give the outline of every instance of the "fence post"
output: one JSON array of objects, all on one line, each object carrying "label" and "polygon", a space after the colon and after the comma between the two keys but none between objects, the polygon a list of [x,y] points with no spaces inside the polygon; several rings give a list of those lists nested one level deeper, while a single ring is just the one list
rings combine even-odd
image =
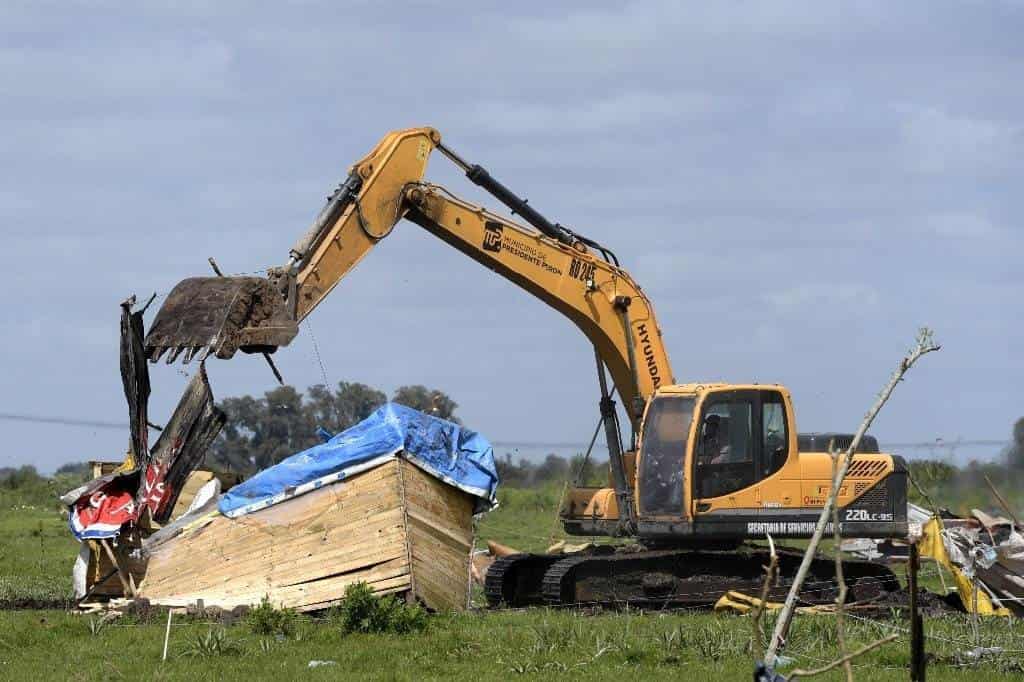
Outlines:
[{"label": "fence post", "polygon": [[908,567],[908,588],[910,595],[911,626],[910,679],[914,682],[925,682],[926,670],[923,624],[919,611],[918,596],[918,583],[919,553],[916,543],[911,543]]}]

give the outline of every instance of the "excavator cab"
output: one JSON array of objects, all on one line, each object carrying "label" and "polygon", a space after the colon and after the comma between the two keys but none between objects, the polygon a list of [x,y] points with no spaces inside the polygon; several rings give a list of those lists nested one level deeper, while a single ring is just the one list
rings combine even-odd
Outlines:
[{"label": "excavator cab", "polygon": [[678,387],[671,387],[653,398],[645,414],[638,461],[637,498],[639,519],[672,517],[693,522],[701,512],[726,505],[735,508],[748,502],[753,503],[762,492],[760,484],[784,467],[791,449],[787,415],[787,397],[779,388],[741,387],[714,387],[688,392],[675,392]]},{"label": "excavator cab", "polygon": [[[699,538],[737,541],[747,538],[810,536],[829,489],[833,462],[826,452],[800,452],[790,394],[778,385],[687,384],[661,387],[650,400],[643,417],[637,454],[625,453],[626,469],[636,473],[630,484],[634,509],[634,536],[665,541]],[[858,450],[838,497],[846,537],[899,537],[906,534],[906,470],[901,457]],[[563,526],[571,534],[623,534],[623,522],[614,488],[571,489],[562,513]]]}]

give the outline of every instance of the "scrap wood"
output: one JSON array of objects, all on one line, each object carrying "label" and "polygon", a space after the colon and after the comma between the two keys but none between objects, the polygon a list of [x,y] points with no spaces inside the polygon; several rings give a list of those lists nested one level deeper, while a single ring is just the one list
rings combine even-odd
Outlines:
[{"label": "scrap wood", "polygon": [[[717,612],[730,612],[742,614],[746,614],[758,608],[768,611],[776,611],[782,608],[783,604],[779,602],[765,601],[757,597],[751,596],[735,590],[731,590],[723,594],[715,604],[713,610]],[[814,614],[831,613],[835,611],[835,606],[828,604],[798,607],[795,611],[799,614]]]},{"label": "scrap wood", "polygon": [[487,550],[481,550],[473,554],[470,567],[472,580],[480,585],[484,585],[487,571],[493,563],[495,558],[489,554]]},{"label": "scrap wood", "polygon": [[130,580],[121,566],[113,550],[105,538],[99,541],[101,546],[114,566],[118,576],[122,584],[123,591],[125,595],[130,596],[133,594]]},{"label": "scrap wood", "polygon": [[987,475],[984,475],[984,478],[989,487],[1000,504],[1012,520],[1015,527],[1020,525],[1017,517],[1008,503],[1003,497]]},{"label": "scrap wood", "polygon": [[488,550],[491,556],[498,558],[522,553],[520,551],[499,543],[492,541],[488,541],[487,544]]},{"label": "scrap wood", "polygon": [[551,554],[567,554],[578,553],[587,550],[596,546],[594,543],[579,543],[577,544],[567,543],[564,539],[553,544],[548,548],[546,553]]}]

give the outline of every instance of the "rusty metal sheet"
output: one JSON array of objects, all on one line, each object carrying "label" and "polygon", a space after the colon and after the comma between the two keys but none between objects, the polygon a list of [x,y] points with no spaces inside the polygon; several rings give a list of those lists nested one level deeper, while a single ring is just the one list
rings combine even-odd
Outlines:
[{"label": "rusty metal sheet", "polygon": [[226,414],[216,407],[205,369],[205,364],[201,363],[199,369],[190,381],[172,416],[152,449],[152,455],[140,481],[138,493],[136,497],[140,510],[148,509],[153,520],[162,523],[167,521],[187,477],[199,466],[208,450],[226,422]]},{"label": "rusty metal sheet", "polygon": [[151,388],[143,340],[144,334],[143,311],[131,312],[136,300],[132,297],[121,303],[120,338],[120,370],[129,413],[130,439],[132,454],[138,466],[145,466],[149,460],[148,433],[148,400],[150,396]]}]

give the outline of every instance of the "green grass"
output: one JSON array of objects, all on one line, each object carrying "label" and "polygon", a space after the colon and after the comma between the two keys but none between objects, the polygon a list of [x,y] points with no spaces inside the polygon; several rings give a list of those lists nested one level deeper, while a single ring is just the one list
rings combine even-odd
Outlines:
[{"label": "green grass", "polygon": [[56,485],[41,490],[29,491],[14,491],[0,488],[0,608],[23,599],[55,605],[68,602],[72,597],[71,568],[80,546],[68,530],[66,519],[57,499]]},{"label": "green grass", "polygon": [[567,536],[556,521],[556,509],[562,493],[562,487],[549,485],[536,489],[499,488],[498,496],[499,506],[497,510],[483,516],[478,527],[479,547],[484,549],[486,540],[493,540],[522,551],[545,551],[552,543],[562,540],[578,543],[584,540]]},{"label": "green grass", "polygon": [[[168,661],[161,662],[165,620],[157,614],[150,623],[138,623],[126,618],[96,627],[94,618],[47,611],[0,612],[0,677],[7,679],[294,679],[301,675],[382,680],[536,678],[570,674],[579,679],[620,679],[624,676],[676,680],[682,675],[698,675],[711,680],[748,678],[752,665],[749,651],[751,618],[697,613],[686,614],[626,613],[582,616],[574,613],[536,609],[526,612],[497,612],[433,616],[425,632],[406,635],[343,634],[339,624],[301,618],[293,635],[286,638],[256,636],[243,624],[228,627],[181,617],[172,626]],[[936,680],[1021,679],[1020,654],[1007,655],[978,667],[958,665],[955,656],[964,646],[932,639],[928,652],[944,660],[930,666],[929,677]],[[787,652],[800,666],[813,667],[836,656],[835,623],[831,617],[811,616],[797,619]],[[858,660],[858,678],[875,680],[906,680],[907,642],[903,638]],[[1004,621],[986,621],[982,626],[983,641],[1014,649],[1024,640],[1024,627]],[[929,634],[970,642],[969,626],[960,619],[938,619],[927,622]],[[853,622],[847,633],[852,647],[868,642],[889,629],[889,624]],[[310,660],[332,660],[336,665],[309,670]],[[840,679],[838,673],[821,679]]]},{"label": "green grass", "polygon": [[[384,680],[530,678],[569,676],[580,679],[673,679],[694,675],[707,680],[750,678],[751,618],[700,612],[648,613],[587,613],[535,610],[431,615],[425,632],[408,634],[344,634],[340,622],[298,616],[293,626],[275,635],[258,635],[245,619],[231,626],[175,616],[167,662],[160,662],[166,614],[156,613],[148,621],[126,616],[103,625],[96,616],[76,615],[57,610],[0,611],[0,679],[226,679],[359,678]],[[0,599],[30,596],[41,599],[66,599],[70,593],[70,570],[78,545],[71,537],[60,509],[48,489],[35,497],[0,489]],[[929,680],[1024,679],[1024,622],[996,618],[981,620],[978,640],[985,646],[1001,646],[1006,653],[979,666],[965,665],[961,655],[975,644],[970,618],[960,616],[925,620],[930,655]],[[481,519],[478,535],[524,550],[541,550],[565,536],[553,521],[560,486],[534,490],[502,489],[500,509]],[[837,649],[834,618],[827,616],[798,616],[786,651],[800,667],[814,667],[835,657]],[[858,660],[857,679],[905,680],[909,646],[905,632],[899,640]],[[852,648],[907,625],[894,613],[895,621],[850,621],[848,640]],[[310,660],[332,660],[337,664],[309,670]],[[938,588],[933,567],[924,571]],[[818,679],[842,679],[838,672]]]}]

